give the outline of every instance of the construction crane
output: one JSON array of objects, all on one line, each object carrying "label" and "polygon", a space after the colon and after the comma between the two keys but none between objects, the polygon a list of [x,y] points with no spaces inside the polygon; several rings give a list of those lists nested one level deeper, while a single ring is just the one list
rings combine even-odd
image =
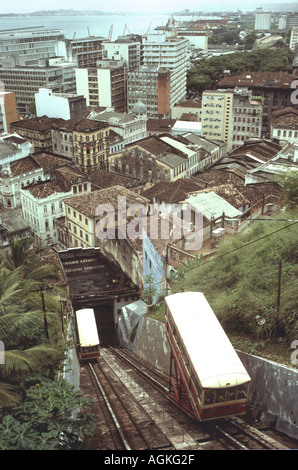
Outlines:
[{"label": "construction crane", "polygon": [[108,38],[108,42],[111,42],[112,38],[113,29],[113,25],[111,25],[109,32]]},{"label": "construction crane", "polygon": [[123,36],[125,36],[125,35],[126,29],[131,36],[131,33],[127,26],[127,24],[125,24],[124,31],[123,32]]}]

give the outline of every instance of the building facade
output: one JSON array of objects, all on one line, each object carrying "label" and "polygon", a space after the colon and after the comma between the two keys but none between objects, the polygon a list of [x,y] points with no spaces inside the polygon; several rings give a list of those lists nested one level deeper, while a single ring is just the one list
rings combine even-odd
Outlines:
[{"label": "building facade", "polygon": [[46,115],[50,118],[59,118],[67,120],[70,119],[82,119],[86,114],[86,98],[81,95],[71,94],[63,94],[53,93],[51,89],[46,89],[42,88],[35,94],[36,116],[42,116]]},{"label": "building facade", "polygon": [[40,88],[51,88],[53,92],[66,93],[75,93],[75,65],[71,63],[61,63],[50,66],[17,66],[12,68],[8,67],[4,67],[0,68],[0,79],[4,82],[6,91],[14,92],[15,94],[17,109],[19,113],[26,115],[34,114],[35,96],[38,92]]},{"label": "building facade", "polygon": [[53,126],[51,131],[53,150],[57,154],[65,156],[71,159],[75,164],[79,168],[83,171],[87,171],[99,168],[103,169],[107,167],[109,154],[109,127],[107,123],[88,119],[83,119],[78,121],[74,120],[63,121]]},{"label": "building facade", "polygon": [[18,30],[0,31],[0,64],[4,67],[9,67],[13,68],[17,66],[25,67],[30,66],[46,65],[44,61],[57,56],[57,44],[64,41],[64,35],[63,31],[58,29],[45,30],[36,28],[26,29],[24,28]]},{"label": "building facade", "polygon": [[269,123],[271,114],[274,110],[291,106],[291,98],[293,91],[291,87],[292,82],[296,79],[295,75],[284,72],[250,72],[232,76],[228,76],[222,79],[218,83],[218,87],[221,88],[229,89],[237,87],[252,90],[253,96],[262,98],[263,104],[262,127],[262,133],[269,136]]},{"label": "building facade", "polygon": [[21,200],[23,219],[31,228],[33,232],[35,240],[42,244],[56,244],[58,240],[57,228],[55,223],[55,219],[65,216],[64,198],[72,195],[91,191],[91,184],[86,175],[70,165],[65,165],[54,169],[49,180],[39,182],[21,189]]},{"label": "building facade", "polygon": [[17,107],[16,106],[15,94],[11,92],[0,91],[0,133],[5,132],[9,134],[11,130],[10,128],[10,124],[18,119]]},{"label": "building facade", "polygon": [[96,37],[90,36],[85,38],[81,38],[65,39],[66,55],[67,53],[68,60],[72,62],[75,61],[80,69],[81,68],[96,67],[97,60],[102,60],[103,56],[103,52],[102,45],[105,38],[101,37]]},{"label": "building facade", "polygon": [[125,61],[107,60],[97,62],[97,68],[82,68],[76,69],[76,83],[77,93],[82,95],[86,98],[87,106],[113,107],[116,112],[127,112],[127,67]]},{"label": "building facade", "polygon": [[148,66],[142,66],[128,73],[128,112],[131,113],[137,112],[137,104],[142,103],[145,108],[147,117],[154,118],[166,118],[170,116],[171,75],[169,69],[163,69],[158,66],[146,65]]},{"label": "building facade", "polygon": [[257,8],[255,12],[255,20],[254,29],[260,31],[270,30],[271,28],[271,19],[272,13],[270,12],[264,12],[262,8]]},{"label": "building facade", "polygon": [[102,46],[103,48],[102,54],[104,59],[111,60],[124,60],[126,63],[128,71],[131,71],[137,68],[141,65],[141,44],[140,40],[134,40],[129,36],[124,36],[119,38],[113,42],[104,41]]},{"label": "building facade", "polygon": [[36,117],[37,118],[19,120],[19,121],[11,123],[11,131],[16,133],[32,144],[31,153],[41,151],[52,151],[52,141],[51,130],[54,125],[62,121],[62,119],[50,118],[46,116]]},{"label": "building facade", "polygon": [[171,75],[170,107],[172,108],[176,103],[185,98],[186,94],[187,66],[187,52],[189,43],[187,39],[177,37],[171,32],[156,31],[144,36],[142,41],[143,65],[154,65],[170,71]]},{"label": "building facade", "polygon": [[146,116],[142,115],[138,115],[127,113],[120,113],[113,111],[108,110],[98,113],[94,111],[88,115],[88,119],[96,121],[103,122],[112,130],[122,137],[123,141],[122,146],[125,146],[136,141],[146,137]]}]

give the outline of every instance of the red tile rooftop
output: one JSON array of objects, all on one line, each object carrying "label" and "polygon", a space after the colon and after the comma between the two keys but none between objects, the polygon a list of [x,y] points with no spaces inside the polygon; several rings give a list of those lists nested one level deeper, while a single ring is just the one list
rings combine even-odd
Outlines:
[{"label": "red tile rooftop", "polygon": [[285,72],[248,72],[246,73],[240,74],[223,78],[218,83],[218,88],[223,87],[229,87],[242,86],[248,87],[252,86],[256,87],[277,88],[291,88],[291,82],[297,78],[293,75]]}]

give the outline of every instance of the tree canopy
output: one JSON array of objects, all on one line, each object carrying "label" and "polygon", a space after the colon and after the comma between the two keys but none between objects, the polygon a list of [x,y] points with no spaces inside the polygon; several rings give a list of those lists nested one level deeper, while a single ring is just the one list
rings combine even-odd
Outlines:
[{"label": "tree canopy", "polygon": [[193,89],[201,93],[206,90],[216,88],[216,84],[224,75],[224,70],[229,70],[231,75],[235,75],[247,72],[267,71],[276,72],[282,71],[292,73],[293,52],[287,47],[281,47],[275,50],[260,49],[250,52],[238,52],[231,54],[201,60],[196,66],[188,70],[187,82],[188,90]]}]

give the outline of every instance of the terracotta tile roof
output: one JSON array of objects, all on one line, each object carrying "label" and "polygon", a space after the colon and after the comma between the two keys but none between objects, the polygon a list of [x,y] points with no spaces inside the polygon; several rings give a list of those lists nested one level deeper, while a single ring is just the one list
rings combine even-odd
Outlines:
[{"label": "terracotta tile roof", "polygon": [[34,185],[27,186],[24,190],[29,191],[32,196],[37,199],[43,199],[48,197],[56,193],[65,193],[66,191],[65,185],[57,181],[53,181],[49,180],[47,181],[38,183]]},{"label": "terracotta tile roof", "polygon": [[113,187],[105,189],[93,191],[93,192],[71,197],[64,199],[64,203],[70,206],[88,217],[95,217],[97,206],[102,205],[109,204],[113,206],[116,212],[118,205],[118,196],[126,197],[126,201],[127,207],[133,204],[149,204],[149,200],[146,198],[138,195],[134,192],[120,186],[113,186]]},{"label": "terracotta tile roof", "polygon": [[70,162],[69,158],[53,154],[46,152],[40,152],[33,154],[32,157],[45,171],[47,171],[51,169],[60,165],[63,165]]},{"label": "terracotta tile roof", "polygon": [[77,181],[79,177],[80,179],[81,177],[82,181],[86,181],[89,179],[87,175],[84,172],[73,166],[65,164],[65,165],[59,167],[54,169],[54,173],[58,173],[62,175],[64,179],[68,181],[69,183],[73,181]]},{"label": "terracotta tile roof", "polygon": [[97,121],[89,119],[85,119],[77,120],[70,119],[65,121],[58,122],[54,124],[52,128],[58,130],[72,131],[85,132],[89,132],[107,128],[108,127],[107,123],[101,121]]},{"label": "terracotta tile roof", "polygon": [[292,107],[288,107],[283,109],[282,109],[272,113],[272,117],[271,122],[273,126],[273,127],[288,128],[298,129],[298,109]]},{"label": "terracotta tile roof", "polygon": [[172,152],[172,148],[167,144],[161,140],[156,136],[151,136],[144,139],[142,139],[134,143],[127,146],[127,148],[138,147],[145,150],[155,156],[159,156],[165,152]]},{"label": "terracotta tile roof", "polygon": [[292,81],[296,78],[294,75],[284,72],[247,72],[242,74],[231,76],[226,77],[218,81],[218,87],[233,87],[237,86],[246,87],[255,87],[278,88],[283,88],[290,89]]},{"label": "terracotta tile roof", "polygon": [[189,193],[193,191],[197,191],[204,188],[205,184],[190,178],[182,178],[175,181],[164,181],[156,183],[156,184],[142,193],[143,196],[149,199],[153,202],[153,197],[155,197],[158,201],[162,201],[170,204],[177,203],[185,199]]},{"label": "terracotta tile roof", "polygon": [[176,121],[176,119],[148,119],[147,122],[147,131],[154,131],[167,132],[171,132],[171,128],[172,128]]},{"label": "terracotta tile roof", "polygon": [[17,176],[25,174],[29,174],[28,173],[36,170],[41,169],[41,167],[35,159],[30,156],[25,158],[24,158],[12,163],[10,167],[11,169],[12,176]]},{"label": "terracotta tile roof", "polygon": [[183,100],[185,101],[181,101],[177,103],[176,103],[174,107],[181,107],[196,108],[200,108],[202,107],[202,103],[201,101],[189,100]]},{"label": "terracotta tile roof", "polygon": [[127,187],[136,183],[139,184],[138,180],[121,175],[116,174],[108,171],[98,169],[87,173],[93,185],[97,186],[102,189],[105,189],[116,185],[121,186]]},{"label": "terracotta tile roof", "polygon": [[208,170],[194,176],[203,184],[206,183],[206,187],[219,186],[225,184],[233,184],[240,185],[244,184],[245,179],[244,176],[241,176],[233,171],[229,170],[211,169],[213,170]]},{"label": "terracotta tile roof", "polygon": [[26,119],[11,123],[11,126],[14,127],[31,130],[46,131],[50,131],[53,125],[57,124],[64,121],[63,119],[51,118],[50,118],[46,116],[40,116],[42,117],[38,117],[27,119]]}]

